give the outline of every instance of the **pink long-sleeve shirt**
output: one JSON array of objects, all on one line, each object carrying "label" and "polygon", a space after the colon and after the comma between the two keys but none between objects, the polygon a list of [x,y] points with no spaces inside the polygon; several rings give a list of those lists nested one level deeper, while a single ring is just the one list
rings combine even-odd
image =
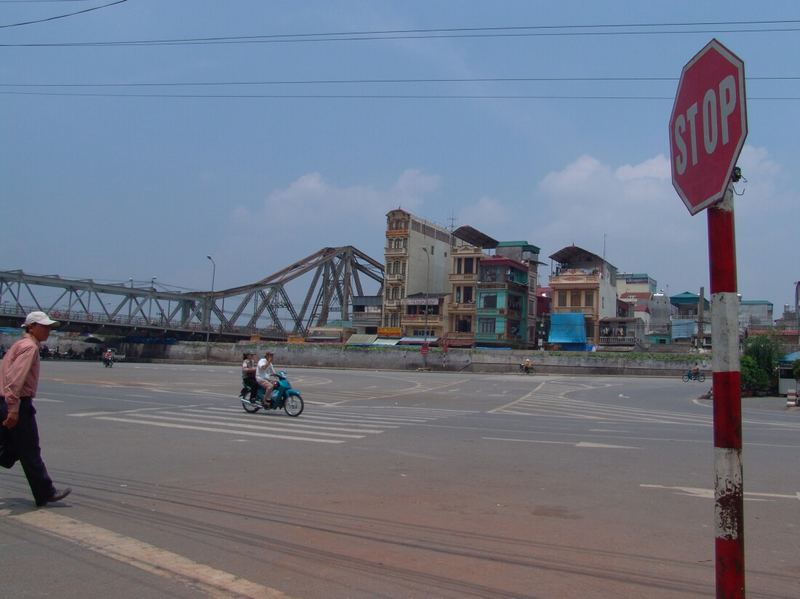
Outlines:
[{"label": "pink long-sleeve shirt", "polygon": [[9,413],[19,413],[19,400],[23,397],[34,397],[38,386],[40,365],[39,346],[38,340],[29,333],[25,333],[22,339],[14,343],[2,359],[2,368],[0,368],[0,395],[4,396],[7,407]]}]

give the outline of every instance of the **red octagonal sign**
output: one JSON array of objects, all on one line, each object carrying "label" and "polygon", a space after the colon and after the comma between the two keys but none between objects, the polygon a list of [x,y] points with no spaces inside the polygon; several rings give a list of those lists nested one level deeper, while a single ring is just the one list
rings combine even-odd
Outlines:
[{"label": "red octagonal sign", "polygon": [[673,185],[691,214],[696,214],[723,197],[747,135],[744,62],[714,38],[713,39],[686,64],[682,71],[669,124],[671,167]]}]

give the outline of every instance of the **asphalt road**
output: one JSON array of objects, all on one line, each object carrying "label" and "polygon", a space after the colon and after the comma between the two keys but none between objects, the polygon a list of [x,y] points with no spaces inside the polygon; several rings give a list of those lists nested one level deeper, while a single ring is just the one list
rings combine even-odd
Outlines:
[{"label": "asphalt road", "polygon": [[[111,370],[94,363],[44,362],[37,406],[44,458],[57,485],[71,485],[74,493],[63,503],[35,510],[21,468],[0,472],[0,555],[3,595],[18,597],[250,597],[337,598],[714,597],[713,451],[711,402],[695,399],[711,385],[662,378],[578,377],[291,369],[288,376],[306,400],[306,411],[296,420],[277,412],[245,414],[238,403],[239,376],[237,367],[118,364]],[[743,399],[746,560],[748,597],[783,598],[800,596],[798,508],[800,504],[800,411],[777,398]]]}]

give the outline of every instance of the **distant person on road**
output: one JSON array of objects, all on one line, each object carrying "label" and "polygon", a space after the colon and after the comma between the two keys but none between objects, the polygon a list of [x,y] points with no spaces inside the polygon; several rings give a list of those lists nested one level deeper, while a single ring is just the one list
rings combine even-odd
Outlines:
[{"label": "distant person on road", "polygon": [[694,380],[698,379],[700,371],[700,367],[698,363],[696,362],[695,362],[691,369],[690,374],[692,379]]},{"label": "distant person on road", "polygon": [[259,360],[256,367],[255,376],[258,385],[265,389],[265,397],[269,399],[269,393],[274,386],[273,382],[269,379],[269,375],[277,375],[273,365],[273,352],[267,351],[264,356],[264,357]]},{"label": "distant person on road", "polygon": [[60,490],[55,488],[41,457],[38,429],[33,402],[38,386],[40,363],[39,349],[41,344],[48,339],[51,330],[60,324],[43,312],[35,311],[27,315],[23,327],[26,331],[22,339],[13,344],[6,354],[0,369],[0,460],[0,466],[10,469],[19,460],[22,466],[37,506],[42,507],[49,503],[63,500],[71,491],[70,487]]}]

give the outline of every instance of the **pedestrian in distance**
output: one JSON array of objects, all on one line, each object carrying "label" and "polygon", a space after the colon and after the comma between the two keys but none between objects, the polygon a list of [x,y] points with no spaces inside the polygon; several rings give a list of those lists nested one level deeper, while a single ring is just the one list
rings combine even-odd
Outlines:
[{"label": "pedestrian in distance", "polygon": [[40,345],[47,340],[52,329],[60,324],[41,311],[35,311],[28,314],[23,325],[25,332],[22,339],[13,344],[4,357],[0,371],[0,465],[10,470],[16,462],[20,462],[38,507],[64,499],[71,492],[70,488],[58,489],[54,486],[41,456],[38,428],[35,416],[36,412],[33,402],[38,386],[40,363]]}]

